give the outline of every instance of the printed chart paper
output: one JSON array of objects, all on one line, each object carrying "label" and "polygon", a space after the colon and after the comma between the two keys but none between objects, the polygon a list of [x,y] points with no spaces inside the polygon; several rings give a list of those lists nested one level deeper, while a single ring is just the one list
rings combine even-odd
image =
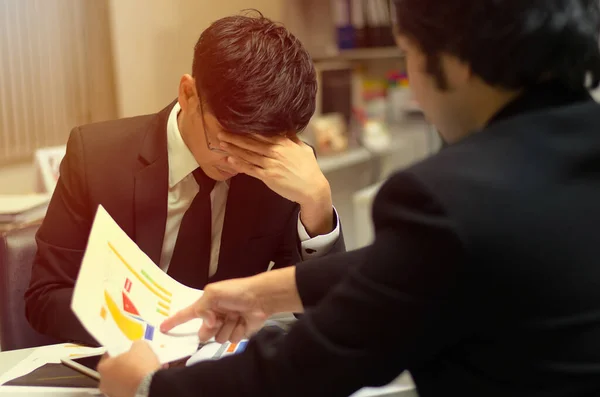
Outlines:
[{"label": "printed chart paper", "polygon": [[162,363],[169,362],[189,356],[197,350],[199,342],[197,332],[201,325],[201,320],[195,320],[176,328],[167,334],[160,332],[159,326],[168,317],[197,300],[203,292],[180,284],[165,273],[150,260],[117,224],[103,207],[99,206],[91,231],[87,247],[75,288],[71,306],[74,312],[87,330],[101,345],[105,346],[110,355],[118,355],[128,350],[134,340],[148,340]]}]

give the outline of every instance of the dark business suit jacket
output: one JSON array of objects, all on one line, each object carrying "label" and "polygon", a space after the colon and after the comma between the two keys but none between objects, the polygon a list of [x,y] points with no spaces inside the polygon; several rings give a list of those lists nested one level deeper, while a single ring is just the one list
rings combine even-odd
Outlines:
[{"label": "dark business suit jacket", "polygon": [[527,92],[497,115],[488,127],[407,170],[396,174],[383,185],[374,203],[375,243],[366,248],[305,263],[296,269],[296,282],[305,307],[311,307],[286,337],[271,330],[260,332],[239,355],[185,369],[160,370],[152,380],[150,396],[347,396],[362,386],[383,385],[407,369],[413,374],[420,396],[535,397],[600,396],[600,107],[583,91],[574,93],[557,84],[545,84]]},{"label": "dark business suit jacket", "polygon": [[[46,216],[37,236],[38,251],[33,266],[31,282],[25,297],[27,316],[33,327],[40,332],[60,339],[95,343],[69,309],[74,285],[97,207],[101,204],[119,225],[155,263],[159,263],[164,235],[167,214],[168,166],[166,125],[173,104],[156,114],[87,125],[72,130],[67,146],[67,152],[60,169],[60,177]],[[237,175],[231,181],[226,206],[218,270],[209,282],[253,275],[267,270],[270,260],[275,263],[274,268],[287,266],[301,260],[297,230],[298,205],[274,193],[261,181],[245,175]],[[340,237],[331,252],[344,250],[343,237]]]}]

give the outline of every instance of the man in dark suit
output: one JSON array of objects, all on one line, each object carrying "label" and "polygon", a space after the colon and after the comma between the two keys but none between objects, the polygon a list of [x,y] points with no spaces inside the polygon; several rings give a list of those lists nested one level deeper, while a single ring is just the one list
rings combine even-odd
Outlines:
[{"label": "man in dark suit", "polygon": [[284,28],[261,16],[223,17],[202,33],[194,51],[193,74],[181,77],[178,100],[156,114],[76,127],[70,136],[58,183],[45,219],[37,236],[38,251],[34,263],[30,287],[26,294],[27,317],[36,330],[63,340],[95,343],[70,310],[72,292],[96,210],[101,204],[120,226],[158,266],[183,284],[200,289],[208,282],[253,275],[274,268],[286,267],[304,259],[345,250],[340,228],[332,203],[329,185],[319,168],[312,148],[298,139],[296,134],[306,126],[315,109],[316,79],[311,59],[298,40]]},{"label": "man in dark suit", "polygon": [[160,369],[147,343],[137,343],[130,353],[101,362],[101,389],[111,397],[146,396],[346,396],[363,386],[384,385],[405,370],[410,370],[421,397],[440,396],[600,396],[600,158],[600,106],[592,100],[586,88],[597,86],[600,78],[600,3],[595,0],[397,0],[398,41],[405,53],[413,90],[426,114],[450,145],[437,155],[391,177],[381,189],[374,203],[375,242],[368,247],[241,280],[232,280],[209,285],[200,301],[165,323],[162,331],[198,315],[204,318],[203,337],[236,340],[254,330],[263,316],[280,310],[309,309],[286,336],[267,328],[257,333],[240,354],[186,368]]}]

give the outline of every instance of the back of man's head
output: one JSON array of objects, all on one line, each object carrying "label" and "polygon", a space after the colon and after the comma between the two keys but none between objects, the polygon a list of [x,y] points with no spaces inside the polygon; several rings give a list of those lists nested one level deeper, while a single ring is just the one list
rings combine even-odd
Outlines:
[{"label": "back of man's head", "polygon": [[285,132],[298,132],[305,128],[314,112],[317,86],[315,70],[311,58],[298,39],[282,26],[256,12],[255,15],[240,15],[223,18],[210,25],[201,35],[195,47],[192,71],[198,93],[206,107],[217,119],[225,131],[237,133],[258,133],[271,136]]},{"label": "back of man's head", "polygon": [[558,79],[574,88],[581,87],[587,82],[589,88],[598,86],[600,78],[600,53],[599,44],[600,22],[600,1],[596,0],[395,0],[398,32],[414,40],[427,56],[427,72],[435,77],[438,87],[446,89],[446,78],[439,63],[441,54],[450,54],[470,65],[472,72],[489,85],[506,89],[524,89],[547,79]]}]

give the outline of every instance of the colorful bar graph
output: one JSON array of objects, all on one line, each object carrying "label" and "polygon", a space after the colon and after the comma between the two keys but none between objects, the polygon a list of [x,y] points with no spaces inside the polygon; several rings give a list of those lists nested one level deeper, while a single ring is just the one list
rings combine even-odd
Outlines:
[{"label": "colorful bar graph", "polygon": [[159,307],[157,310],[157,312],[160,314],[166,317],[170,316],[169,315],[168,313],[163,310],[162,311]]},{"label": "colorful bar graph", "polygon": [[142,275],[147,278],[149,282],[159,290],[169,297],[172,297],[172,293],[167,290],[158,284],[142,269],[141,272]]},{"label": "colorful bar graph", "polygon": [[149,291],[158,297],[169,305],[172,301],[168,298],[173,295],[168,291],[161,287],[157,285],[155,286],[166,293],[164,295],[151,285],[149,281],[138,273],[131,267],[114,247],[109,241],[108,246],[113,252],[120,260],[123,265],[137,278]]},{"label": "colorful bar graph", "polygon": [[133,341],[141,339],[144,335],[144,328],[143,324],[129,317],[122,313],[117,304],[110,296],[106,290],[104,293],[106,303],[108,310],[117,326],[121,331],[129,340]]}]

